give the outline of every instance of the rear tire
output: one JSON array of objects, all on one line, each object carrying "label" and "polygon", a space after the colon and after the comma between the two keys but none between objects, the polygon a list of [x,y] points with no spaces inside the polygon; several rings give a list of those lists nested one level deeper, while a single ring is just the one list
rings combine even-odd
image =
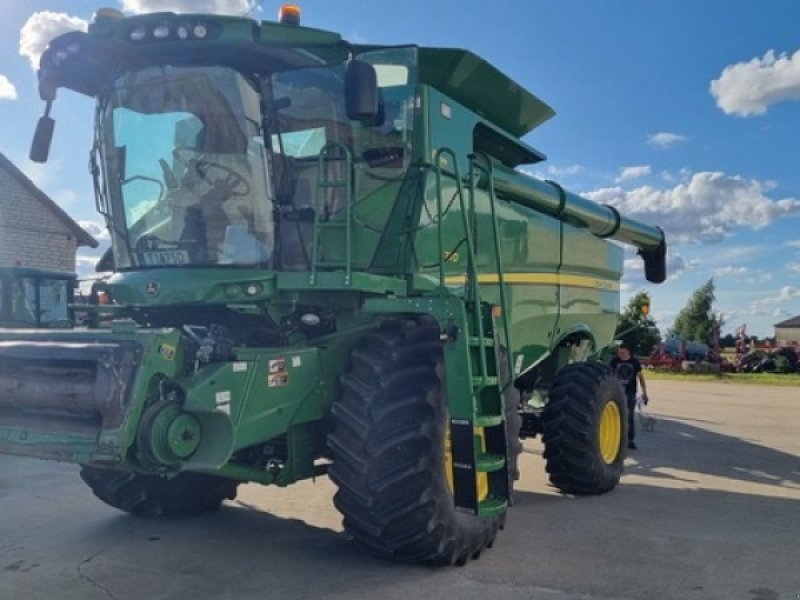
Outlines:
[{"label": "rear tire", "polygon": [[551,483],[563,493],[582,495],[602,494],[611,490],[617,485],[622,474],[627,442],[627,401],[621,385],[610,369],[600,363],[577,363],[566,366],[559,372],[549,395],[549,400],[542,413],[544,456]]},{"label": "rear tire", "polygon": [[145,475],[132,472],[111,470],[85,466],[81,468],[80,476],[91,489],[95,496],[110,506],[137,516],[154,516],[161,515],[169,517],[195,516],[215,512],[219,509],[223,500],[235,498],[238,485],[237,481],[216,476],[187,472],[181,473],[170,480],[156,475]]},{"label": "rear tire", "polygon": [[[333,405],[334,432],[328,438],[335,460],[328,473],[338,489],[333,502],[343,516],[343,526],[357,543],[377,555],[398,560],[438,564],[463,564],[491,545],[505,518],[505,514],[489,519],[456,511],[445,474],[444,442],[447,425],[447,405],[437,368],[441,361],[441,344],[437,322],[424,318],[419,320],[393,321],[366,337],[362,345],[352,352],[352,369],[342,377],[342,396]],[[519,442],[518,395],[512,385],[506,401],[515,417],[508,422],[509,472],[515,474]]]}]

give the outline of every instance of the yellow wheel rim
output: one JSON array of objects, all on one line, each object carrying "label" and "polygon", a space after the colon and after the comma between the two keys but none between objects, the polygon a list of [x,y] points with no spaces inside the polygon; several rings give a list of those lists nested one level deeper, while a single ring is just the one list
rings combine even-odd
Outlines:
[{"label": "yellow wheel rim", "polygon": [[606,464],[611,464],[616,460],[619,455],[622,428],[621,423],[621,414],[618,406],[614,401],[608,400],[603,410],[601,416],[599,427],[599,442],[601,457]]},{"label": "yellow wheel rim", "polygon": [[[449,424],[445,427],[444,452],[444,467],[447,484],[451,494],[454,492],[453,471],[452,443]],[[476,479],[476,489],[479,502],[485,500],[488,495],[488,477],[486,473],[478,472]],[[485,445],[484,428],[475,427],[474,430],[477,444],[479,440],[481,452],[485,451]]]}]

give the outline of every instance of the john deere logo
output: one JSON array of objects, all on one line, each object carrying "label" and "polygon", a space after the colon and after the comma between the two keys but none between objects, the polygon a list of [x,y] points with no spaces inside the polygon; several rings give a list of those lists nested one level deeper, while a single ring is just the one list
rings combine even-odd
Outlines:
[{"label": "john deere logo", "polygon": [[145,290],[146,294],[150,296],[154,296],[158,294],[160,289],[159,283],[155,281],[151,281],[146,284]]}]

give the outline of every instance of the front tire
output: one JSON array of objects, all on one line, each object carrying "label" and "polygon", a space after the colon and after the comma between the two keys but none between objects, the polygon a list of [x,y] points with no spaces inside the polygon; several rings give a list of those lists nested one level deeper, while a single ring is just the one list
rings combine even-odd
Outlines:
[{"label": "front tire", "polygon": [[[482,519],[475,515],[456,511],[445,473],[445,438],[448,425],[447,406],[437,368],[441,361],[441,345],[438,324],[431,319],[392,321],[368,336],[352,355],[352,369],[342,377],[342,396],[333,405],[334,432],[328,438],[335,460],[328,472],[338,489],[333,502],[343,516],[343,526],[357,543],[379,556],[400,560],[436,564],[463,564],[491,545],[506,515]],[[518,433],[519,419],[515,418],[507,424],[509,444],[509,472],[514,473],[519,449]],[[515,417],[518,399],[514,391],[508,397]]]},{"label": "front tire", "polygon": [[627,401],[621,385],[610,369],[600,363],[577,363],[566,366],[559,372],[549,395],[549,400],[542,413],[544,456],[551,483],[563,493],[582,495],[602,494],[611,490],[617,485],[622,474],[627,442]]},{"label": "front tire", "polygon": [[96,497],[113,507],[136,516],[156,516],[177,517],[194,516],[216,512],[224,500],[235,498],[239,482],[230,479],[209,475],[186,472],[169,479],[156,475],[146,475],[125,471],[120,471],[84,466],[80,473],[81,478],[90,488]]}]

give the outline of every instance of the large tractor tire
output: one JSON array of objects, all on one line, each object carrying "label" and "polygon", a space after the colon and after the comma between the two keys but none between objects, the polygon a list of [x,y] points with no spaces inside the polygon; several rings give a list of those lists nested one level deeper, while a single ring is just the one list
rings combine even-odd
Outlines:
[{"label": "large tractor tire", "polygon": [[[328,441],[335,460],[328,473],[338,488],[333,503],[343,515],[343,526],[356,542],[374,554],[391,559],[440,565],[463,564],[491,545],[505,518],[505,514],[489,519],[456,511],[445,469],[445,446],[448,423],[447,404],[438,372],[442,353],[438,326],[432,319],[393,321],[368,336],[352,354],[352,369],[341,378],[342,393],[331,409],[335,428]],[[518,396],[512,385],[506,399],[508,407],[509,473],[515,474],[519,444]]]},{"label": "large tractor tire", "polygon": [[82,479],[91,489],[95,496],[110,506],[137,516],[153,516],[162,515],[168,517],[193,516],[215,512],[219,509],[223,500],[236,498],[238,482],[230,479],[209,475],[185,472],[169,479],[154,475],[146,475],[84,466],[80,473]]},{"label": "large tractor tire", "polygon": [[627,401],[619,381],[606,366],[596,363],[577,363],[566,366],[559,372],[549,395],[549,400],[542,413],[544,456],[551,483],[563,493],[582,495],[602,494],[611,490],[617,485],[623,470],[627,441]]}]

